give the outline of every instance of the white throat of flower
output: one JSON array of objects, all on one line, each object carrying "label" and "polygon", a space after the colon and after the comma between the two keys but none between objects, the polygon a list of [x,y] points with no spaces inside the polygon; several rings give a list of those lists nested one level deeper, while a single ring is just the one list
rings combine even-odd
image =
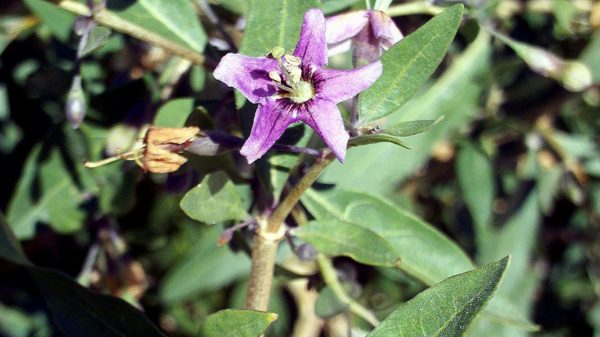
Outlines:
[{"label": "white throat of flower", "polygon": [[[273,71],[269,72],[269,77],[284,93],[278,95],[278,98],[288,98],[293,102],[298,104],[306,102],[315,97],[315,93],[313,85],[308,81],[302,79],[301,59],[295,56],[287,54],[284,54],[284,49],[280,47],[276,47],[270,53],[277,61],[283,75],[283,80],[277,71]],[[294,110],[294,118],[296,114]]]}]

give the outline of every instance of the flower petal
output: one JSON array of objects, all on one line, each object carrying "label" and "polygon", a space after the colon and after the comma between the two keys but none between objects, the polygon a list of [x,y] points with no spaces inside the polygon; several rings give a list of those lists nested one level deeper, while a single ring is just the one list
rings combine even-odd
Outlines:
[{"label": "flower petal", "polygon": [[304,64],[312,64],[320,66],[327,64],[327,47],[325,39],[325,19],[323,13],[318,9],[310,9],[305,13],[303,23],[301,28],[300,37],[293,54],[301,59]]},{"label": "flower petal", "polygon": [[369,19],[366,15],[367,11],[358,11],[337,15],[326,19],[326,40],[328,44],[336,44],[356,36],[367,24]]},{"label": "flower petal", "polygon": [[345,129],[341,114],[335,103],[326,99],[315,98],[309,108],[299,113],[298,118],[315,130],[340,162],[344,162],[349,136]]},{"label": "flower petal", "polygon": [[390,17],[386,13],[379,11],[369,11],[368,13],[369,19],[373,33],[376,39],[378,39],[381,46],[385,51],[398,42],[403,38],[403,35]]},{"label": "flower petal", "polygon": [[290,124],[296,121],[288,110],[284,109],[281,101],[273,99],[266,99],[259,106],[255,115],[251,132],[249,137],[242,146],[240,152],[247,160],[250,164],[262,157],[281,136]]},{"label": "flower petal", "polygon": [[379,77],[382,71],[382,65],[380,61],[376,61],[362,67],[355,69],[342,70],[328,69],[318,69],[313,76],[315,87],[317,97],[323,98],[338,103],[353,97],[373,84]]},{"label": "flower petal", "polygon": [[214,78],[240,91],[251,103],[259,103],[262,99],[274,95],[278,90],[268,75],[270,71],[279,69],[276,60],[263,57],[249,57],[244,55],[229,53],[223,57],[215,70],[213,74]]}]

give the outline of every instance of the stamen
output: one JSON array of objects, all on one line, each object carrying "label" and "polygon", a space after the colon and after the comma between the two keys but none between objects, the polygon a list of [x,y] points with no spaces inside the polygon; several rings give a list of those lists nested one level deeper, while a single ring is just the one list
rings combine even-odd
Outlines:
[{"label": "stamen", "polygon": [[268,73],[270,79],[277,83],[281,83],[282,80],[279,74],[275,71],[272,71]]},{"label": "stamen", "polygon": [[290,65],[293,66],[297,67],[301,65],[301,59],[293,55],[292,55],[287,54],[283,56],[285,61]]}]

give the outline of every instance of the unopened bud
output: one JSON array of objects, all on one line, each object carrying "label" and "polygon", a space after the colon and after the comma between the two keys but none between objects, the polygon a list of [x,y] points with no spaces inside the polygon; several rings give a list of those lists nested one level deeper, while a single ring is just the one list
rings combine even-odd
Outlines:
[{"label": "unopened bud", "polygon": [[312,261],[316,259],[318,252],[315,248],[315,247],[309,244],[305,243],[304,243],[302,244],[301,244],[295,248],[295,252],[299,259],[303,261]]},{"label": "unopened bud", "polygon": [[581,62],[577,61],[566,61],[561,73],[561,81],[567,90],[577,92],[582,91],[586,89],[591,86],[593,81],[591,72],[587,65]]},{"label": "unopened bud", "polygon": [[83,90],[81,81],[81,77],[78,75],[73,78],[71,87],[67,96],[66,104],[65,105],[66,117],[68,121],[72,128],[77,129],[80,125],[85,117],[86,109],[86,103],[85,96]]}]

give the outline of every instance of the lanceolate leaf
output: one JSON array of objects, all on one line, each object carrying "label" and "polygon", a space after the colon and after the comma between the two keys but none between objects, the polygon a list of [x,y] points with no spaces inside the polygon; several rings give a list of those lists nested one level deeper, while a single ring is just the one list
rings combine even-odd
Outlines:
[{"label": "lanceolate leaf", "polygon": [[163,127],[183,127],[189,116],[192,112],[194,107],[194,100],[191,98],[179,98],[168,101],[158,111],[155,117],[153,125]]},{"label": "lanceolate leaf", "polygon": [[[359,228],[367,229],[375,233],[393,247],[400,259],[399,268],[428,284],[434,284],[448,277],[475,268],[466,254],[452,241],[432,226],[426,223],[409,213],[399,209],[384,199],[369,194],[336,189],[321,193],[310,191],[306,193],[302,200],[304,204],[319,222],[329,221],[348,222]],[[334,231],[328,235],[335,237],[337,235]],[[304,228],[300,227],[299,232],[300,236]]]},{"label": "lanceolate leaf", "polygon": [[348,143],[349,147],[365,145],[380,143],[391,143],[407,149],[410,148],[402,142],[398,137],[389,134],[383,133],[377,133],[375,134],[369,134],[361,135],[351,138]]},{"label": "lanceolate leaf", "polygon": [[210,224],[215,224],[230,220],[241,220],[247,218],[248,216],[241,198],[238,194],[236,188],[224,172],[218,172],[207,176],[203,179],[202,183],[187,192],[181,201],[180,206],[183,211],[190,217],[195,220]]},{"label": "lanceolate leaf", "polygon": [[102,336],[146,336],[150,337],[164,336],[141,312],[121,299],[105,295],[97,294],[83,287],[69,277],[55,270],[33,266],[26,258],[8,226],[0,218],[0,263],[4,266],[8,266],[12,276],[26,278],[28,282],[32,281],[41,296],[46,303],[50,316],[62,335],[70,337],[87,336],[91,337]]},{"label": "lanceolate leaf", "polygon": [[496,290],[501,281],[510,261],[509,256],[498,261],[487,265],[475,270],[449,278],[424,291],[411,300],[402,305],[391,314],[374,330],[367,337],[374,337],[418,336],[427,337],[458,337],[464,335],[473,321],[484,308]]},{"label": "lanceolate leaf", "polygon": [[361,95],[360,108],[361,113],[360,118],[363,122],[373,121],[389,114],[396,110],[418,91],[421,86],[426,82],[442,60],[457,31],[462,15],[463,5],[454,5],[430,20],[422,27],[402,40],[383,55],[381,59],[383,66],[383,74],[372,86]]},{"label": "lanceolate leaf", "polygon": [[198,52],[202,52],[207,41],[206,35],[200,25],[199,20],[194,9],[191,1],[185,0],[171,0],[167,1],[157,0],[140,0],[136,1],[118,0],[108,0],[107,4],[107,8],[122,18],[151,32],[158,34],[167,39]]},{"label": "lanceolate leaf", "polygon": [[436,120],[418,120],[402,122],[393,126],[387,127],[380,132],[391,135],[398,137],[406,137],[416,135],[427,131],[434,127],[437,123],[443,119],[443,117],[441,117]]},{"label": "lanceolate leaf", "polygon": [[342,255],[348,256],[359,262],[370,265],[387,266],[396,266],[400,261],[397,253],[395,252],[394,247],[376,232],[357,224],[349,222],[336,220],[331,220],[327,221],[312,221],[298,228],[294,233],[300,238],[316,247],[319,251],[333,256]]},{"label": "lanceolate leaf", "polygon": [[273,313],[248,310],[242,310],[226,309],[208,316],[202,327],[202,337],[256,337],[261,336],[270,325],[273,322],[278,318],[277,314]]}]

